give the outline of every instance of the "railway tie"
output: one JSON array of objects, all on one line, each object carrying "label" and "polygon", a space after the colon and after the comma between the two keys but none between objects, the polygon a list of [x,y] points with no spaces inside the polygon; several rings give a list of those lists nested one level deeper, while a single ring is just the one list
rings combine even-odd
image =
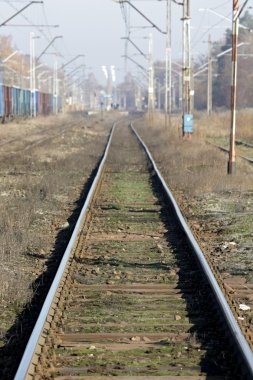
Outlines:
[{"label": "railway tie", "polygon": [[121,380],[203,380],[247,379],[242,373],[242,361],[236,359],[228,332],[210,287],[175,216],[175,212],[167,200],[145,153],[125,122],[115,129],[110,150],[93,199],[88,209],[88,215],[80,228],[62,284],[59,288],[39,339],[39,347],[26,374],[22,379],[19,371],[14,379],[99,380],[117,378]]}]

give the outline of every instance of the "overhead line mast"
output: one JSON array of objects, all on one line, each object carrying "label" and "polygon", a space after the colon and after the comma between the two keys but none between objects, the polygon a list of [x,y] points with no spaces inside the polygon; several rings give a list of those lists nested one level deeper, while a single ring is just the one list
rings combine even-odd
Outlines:
[{"label": "overhead line mast", "polygon": [[191,97],[192,93],[191,88],[191,56],[190,33],[190,0],[183,0],[183,15],[182,19],[183,23],[183,67],[182,71],[183,85],[183,92],[182,90],[183,96],[182,102],[183,114],[183,136],[187,135],[190,137],[193,131],[193,117],[191,113],[192,112]]},{"label": "overhead line mast", "polygon": [[239,0],[233,0],[233,8],[232,31],[232,73],[231,96],[231,115],[230,136],[230,140],[229,157],[227,173],[230,174],[234,174],[235,170],[235,141],[236,119],[236,112],[237,90],[237,81],[238,59],[238,52],[237,54],[238,46],[239,20],[240,16],[245,7],[248,2],[248,0],[244,2],[240,9]]},{"label": "overhead line mast", "polygon": [[209,33],[208,40],[208,77],[207,96],[207,113],[209,117],[212,113],[212,106],[213,88],[212,78],[213,76],[213,67],[212,62],[213,64],[212,55],[212,43],[211,36]]},{"label": "overhead line mast", "polygon": [[175,4],[183,6],[183,14],[182,18],[183,24],[183,53],[182,84],[182,124],[183,136],[187,135],[190,137],[193,131],[193,117],[191,113],[192,111],[191,96],[193,95],[193,91],[191,89],[191,56],[190,33],[190,19],[191,21],[190,12],[190,0],[184,0],[181,2],[177,0],[172,0]]},{"label": "overhead line mast", "polygon": [[231,96],[231,115],[230,138],[230,146],[229,153],[228,170],[228,174],[233,174],[235,169],[235,139],[236,117],[236,111],[237,79],[237,70],[238,66],[237,57],[237,50],[239,19],[239,0],[233,0],[233,9],[232,32],[232,73]]},{"label": "overhead line mast", "polygon": [[171,93],[172,83],[172,57],[171,36],[171,29],[172,31],[171,24],[172,19],[171,16],[171,0],[166,0],[166,55],[165,59],[166,61],[165,82],[165,125],[167,129],[168,123],[168,113],[170,118],[172,108],[172,103],[171,99],[172,99]]},{"label": "overhead line mast", "polygon": [[190,40],[190,0],[184,0],[183,7],[183,19],[182,17],[183,25],[183,84],[184,88],[183,90],[184,94],[183,105],[183,113],[191,114],[191,100],[190,96],[191,86],[191,63]]}]

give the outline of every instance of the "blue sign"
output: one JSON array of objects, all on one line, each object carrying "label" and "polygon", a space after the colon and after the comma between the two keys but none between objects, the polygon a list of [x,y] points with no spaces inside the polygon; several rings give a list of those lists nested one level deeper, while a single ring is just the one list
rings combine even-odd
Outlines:
[{"label": "blue sign", "polygon": [[184,114],[183,117],[183,127],[184,133],[193,133],[193,115],[191,114]]}]

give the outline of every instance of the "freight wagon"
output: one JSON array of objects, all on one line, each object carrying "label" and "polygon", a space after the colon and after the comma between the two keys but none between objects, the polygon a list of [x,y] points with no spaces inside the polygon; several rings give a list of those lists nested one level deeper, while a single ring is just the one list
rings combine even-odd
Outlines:
[{"label": "freight wagon", "polygon": [[[24,116],[29,116],[31,113],[31,108],[34,115],[34,108],[36,111],[36,115],[48,115],[51,113],[55,112],[54,98],[53,94],[45,93],[36,90],[35,93],[31,93],[31,91],[27,89],[23,89],[16,87],[12,87],[4,85],[0,83],[0,116],[3,120],[7,117]],[[58,111],[61,111],[61,107],[62,103],[61,96],[58,99]]]}]

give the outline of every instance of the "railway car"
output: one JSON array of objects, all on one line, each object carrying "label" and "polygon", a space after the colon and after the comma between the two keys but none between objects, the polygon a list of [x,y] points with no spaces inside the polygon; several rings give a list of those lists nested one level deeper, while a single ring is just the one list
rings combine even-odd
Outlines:
[{"label": "railway car", "polygon": [[3,117],[4,115],[4,101],[3,90],[3,86],[4,85],[0,84],[0,117]]},{"label": "railway car", "polygon": [[20,98],[19,111],[21,116],[24,116],[29,115],[30,111],[30,91],[25,89],[20,89]]},{"label": "railway car", "polygon": [[[34,111],[35,106],[36,115],[48,115],[55,112],[56,103],[54,95],[49,93],[44,93],[37,90],[33,93],[28,89],[22,89],[18,87],[14,86],[8,86],[0,83],[0,117],[4,119],[5,117],[18,116],[29,116],[31,113],[31,105]],[[62,98],[59,96],[57,99],[57,110],[59,113],[62,109]]]},{"label": "railway car", "polygon": [[45,115],[49,115],[53,110],[51,110],[50,105],[50,98],[51,94],[45,93],[43,97],[43,111]]},{"label": "railway car", "polygon": [[12,115],[20,115],[20,89],[16,87],[12,87]]},{"label": "railway car", "polygon": [[51,94],[50,99],[50,108],[51,112],[54,112],[54,96],[55,95]]},{"label": "railway car", "polygon": [[24,101],[23,108],[24,106],[24,111],[23,115],[26,116],[28,116],[30,113],[30,106],[31,98],[31,94],[30,90],[25,89],[24,91],[23,89],[24,93]]},{"label": "railway car", "polygon": [[57,101],[58,107],[58,112],[61,112],[62,110],[62,99],[59,95],[58,98],[58,103]]},{"label": "railway car", "polygon": [[51,110],[50,105],[50,94],[46,93],[39,93],[39,102],[38,113],[41,115],[49,115],[54,110]]},{"label": "railway car", "polygon": [[10,117],[12,114],[12,87],[11,87],[4,85],[3,86],[4,105],[4,117]]},{"label": "railway car", "polygon": [[43,101],[44,93],[39,92],[38,95],[38,114],[42,115],[44,114],[43,109]]},{"label": "railway car", "polygon": [[35,105],[36,115],[40,114],[39,113],[39,91],[37,90],[35,90]]}]

